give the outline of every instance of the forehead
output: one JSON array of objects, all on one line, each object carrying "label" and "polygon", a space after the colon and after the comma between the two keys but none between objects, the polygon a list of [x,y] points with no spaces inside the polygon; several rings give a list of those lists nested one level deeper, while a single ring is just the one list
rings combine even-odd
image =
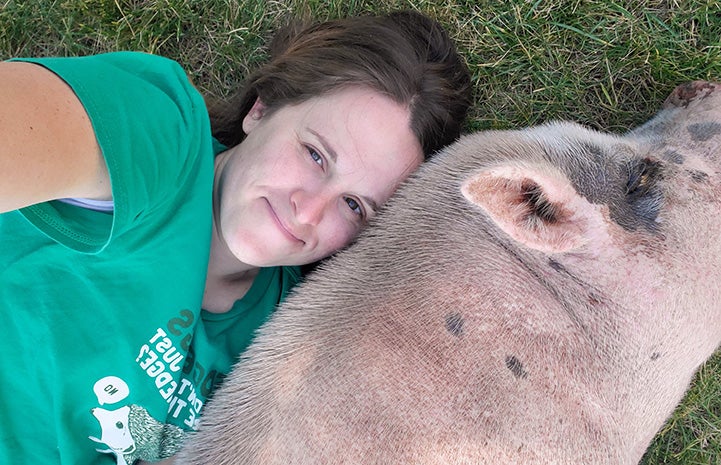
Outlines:
[{"label": "forehead", "polygon": [[326,155],[332,158],[337,157],[334,161],[334,173],[360,194],[370,196],[378,202],[384,202],[403,179],[423,161],[422,147],[410,127],[410,110],[376,91],[361,87],[353,87],[310,99],[302,104],[300,121],[302,135],[317,139]]}]

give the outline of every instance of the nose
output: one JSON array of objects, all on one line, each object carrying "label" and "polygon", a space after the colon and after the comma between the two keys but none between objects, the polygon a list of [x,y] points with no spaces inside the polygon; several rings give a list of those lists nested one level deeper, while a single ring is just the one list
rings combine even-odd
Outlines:
[{"label": "nose", "polygon": [[703,99],[719,89],[720,85],[719,84],[705,81],[694,81],[677,86],[664,103],[664,108],[675,107],[687,108],[692,102]]},{"label": "nose", "polygon": [[291,199],[296,219],[299,223],[316,226],[321,222],[327,211],[331,200],[329,195],[321,191],[299,189],[291,195]]}]

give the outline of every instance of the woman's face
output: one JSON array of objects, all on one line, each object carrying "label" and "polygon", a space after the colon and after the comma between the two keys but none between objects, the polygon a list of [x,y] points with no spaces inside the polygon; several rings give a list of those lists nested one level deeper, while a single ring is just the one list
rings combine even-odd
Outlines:
[{"label": "woman's face", "polygon": [[242,122],[247,136],[241,144],[219,155],[216,161],[214,201],[214,223],[216,236],[238,260],[253,266],[296,265],[310,263],[325,257],[348,244],[408,175],[423,161],[422,148],[410,128],[410,114],[408,110],[379,93],[369,89],[357,87],[310,99],[298,105],[285,106],[268,113],[259,100]]}]

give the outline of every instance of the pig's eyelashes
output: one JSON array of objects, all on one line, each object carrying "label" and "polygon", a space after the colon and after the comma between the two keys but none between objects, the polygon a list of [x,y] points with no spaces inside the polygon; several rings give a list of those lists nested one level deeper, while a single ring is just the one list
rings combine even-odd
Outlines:
[{"label": "pig's eyelashes", "polygon": [[656,219],[660,210],[663,196],[661,190],[657,188],[658,181],[662,178],[662,166],[660,162],[646,158],[641,160],[637,160],[629,166],[629,174],[626,186],[626,202],[629,209],[629,215],[617,218],[618,223],[626,228],[632,230],[641,225],[650,231],[656,231],[658,226]]},{"label": "pig's eyelashes", "polygon": [[651,190],[660,175],[661,170],[659,162],[648,159],[637,160],[629,169],[629,175],[626,187],[626,195],[633,197],[641,197],[647,195]]}]

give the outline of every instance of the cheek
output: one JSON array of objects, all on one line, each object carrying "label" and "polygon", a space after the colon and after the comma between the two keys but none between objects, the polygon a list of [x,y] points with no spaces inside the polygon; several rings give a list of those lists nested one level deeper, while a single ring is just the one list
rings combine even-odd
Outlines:
[{"label": "cheek", "polygon": [[319,247],[327,256],[346,246],[358,235],[359,228],[344,218],[335,218],[326,224],[323,229],[319,231],[318,239],[319,241]]}]

